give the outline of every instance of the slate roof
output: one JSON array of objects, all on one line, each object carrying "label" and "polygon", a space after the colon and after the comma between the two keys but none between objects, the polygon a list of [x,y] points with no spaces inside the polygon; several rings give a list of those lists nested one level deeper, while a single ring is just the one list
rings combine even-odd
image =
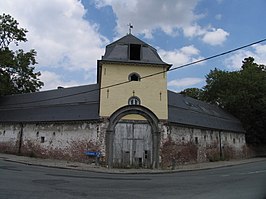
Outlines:
[{"label": "slate roof", "polygon": [[99,87],[97,83],[92,85],[80,86],[76,87],[66,88],[61,88],[54,90],[33,93],[14,95],[0,97],[0,122],[41,122],[56,121],[95,120],[99,119],[98,111],[99,105]]},{"label": "slate roof", "polygon": [[[117,62],[136,63],[151,64],[155,66],[158,65],[167,65],[169,69],[171,66],[171,64],[168,64],[163,61],[162,60],[158,54],[156,49],[131,34],[127,34],[127,35],[116,41],[106,46],[106,48],[105,55],[103,56],[101,61]],[[129,48],[130,44],[136,44],[141,45],[141,56],[140,60],[130,60],[129,55]]]},{"label": "slate roof", "polygon": [[208,128],[212,129],[223,130],[238,132],[245,132],[239,120],[227,112],[215,105],[212,105],[205,102],[170,91],[168,91],[168,122],[173,123],[184,125],[196,126],[204,128]]},{"label": "slate roof", "polygon": [[[100,119],[99,114],[99,88],[98,84],[66,88],[62,88],[54,90],[23,94],[0,97],[0,122],[47,122],[70,121],[92,120],[96,120]],[[168,122],[180,125],[186,125],[221,130],[225,130],[239,132],[244,132],[244,131],[239,120],[215,105],[211,105],[207,103],[170,91],[168,91]]]}]

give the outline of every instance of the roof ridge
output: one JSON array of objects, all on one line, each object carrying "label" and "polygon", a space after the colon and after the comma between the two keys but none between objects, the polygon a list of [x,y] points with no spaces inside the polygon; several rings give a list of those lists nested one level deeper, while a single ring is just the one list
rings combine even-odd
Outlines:
[{"label": "roof ridge", "polygon": [[128,34],[126,35],[121,38],[114,41],[106,46],[107,48],[107,46],[111,46],[118,43],[124,43],[120,41],[124,41],[125,39],[125,43],[130,44],[128,43],[133,43],[131,42],[130,42],[130,38],[134,38],[133,39],[138,41],[139,43],[144,44],[150,46],[149,44],[143,41],[132,34]]}]

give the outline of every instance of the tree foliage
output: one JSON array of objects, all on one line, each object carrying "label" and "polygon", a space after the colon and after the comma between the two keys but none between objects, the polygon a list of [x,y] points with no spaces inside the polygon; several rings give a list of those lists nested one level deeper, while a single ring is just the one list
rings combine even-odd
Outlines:
[{"label": "tree foliage", "polygon": [[180,92],[180,94],[181,94],[191,97],[195,99],[201,100],[203,95],[203,90],[198,88],[189,88],[187,89],[186,89]]},{"label": "tree foliage", "polygon": [[217,69],[211,70],[209,74],[206,77],[206,85],[201,89],[187,89],[181,92],[182,93],[191,97],[219,105],[235,116],[240,119],[247,133],[246,135],[247,143],[254,145],[266,145],[266,131],[265,133],[266,125],[266,65],[259,65],[254,62],[254,58],[250,57],[244,59],[241,69],[237,71],[230,72]]},{"label": "tree foliage", "polygon": [[19,93],[34,92],[39,90],[44,84],[39,80],[40,72],[34,72],[35,67],[33,65],[37,64],[35,57],[36,57],[36,51],[32,49],[28,53],[21,49],[15,50],[10,49],[10,46],[13,42],[17,47],[20,42],[27,42],[26,36],[27,30],[17,26],[19,25],[17,21],[9,15],[4,14],[0,16],[0,96],[3,95],[14,94]]},{"label": "tree foliage", "polygon": [[265,133],[266,125],[266,70],[265,72],[266,67],[263,65],[259,65],[254,62],[254,58],[250,57],[244,59],[243,64],[241,70],[232,72],[223,71],[216,69],[210,72],[206,77],[206,85],[203,89],[203,95],[202,99],[208,102],[214,103],[224,108],[240,119],[244,127],[247,132],[246,138],[248,143],[256,145],[266,144],[266,131]]}]

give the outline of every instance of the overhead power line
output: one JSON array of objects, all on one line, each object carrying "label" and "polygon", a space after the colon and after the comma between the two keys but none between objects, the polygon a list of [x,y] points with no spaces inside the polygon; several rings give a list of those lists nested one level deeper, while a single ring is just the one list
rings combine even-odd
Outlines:
[{"label": "overhead power line", "polygon": [[140,79],[142,79],[150,77],[161,74],[163,73],[172,71],[182,68],[192,65],[200,63],[208,60],[213,59],[217,57],[223,56],[239,50],[249,47],[253,45],[261,43],[265,41],[266,41],[266,38],[243,46],[230,50],[226,51],[222,53],[217,54],[209,57],[197,60],[193,62],[181,65],[182,66],[174,67],[172,68],[167,71],[160,72],[145,76]]},{"label": "overhead power line", "polygon": [[[217,57],[223,56],[227,54],[229,54],[236,51],[249,47],[253,45],[261,43],[265,41],[266,41],[266,37],[265,39],[260,40],[243,46],[220,53],[209,57],[197,60],[196,61],[181,65],[182,66],[173,67],[171,68],[167,71],[163,71],[155,73],[141,77],[139,78],[142,79],[148,78],[150,77],[165,73],[169,72],[182,68],[192,65],[200,63],[208,60],[213,59]],[[121,85],[131,82],[130,80],[126,80],[128,81],[121,82],[107,86],[100,88],[98,90],[105,89]],[[88,92],[90,92],[89,90]]]},{"label": "overhead power line", "polygon": [[[175,67],[173,67],[167,71],[163,71],[155,73],[141,77],[140,79],[144,79],[148,78],[161,74],[169,72],[186,67],[192,65],[196,64],[212,59],[229,54],[240,50],[251,46],[257,44],[261,43],[266,41],[266,38],[259,40],[240,47],[229,50],[209,57],[197,60],[196,61],[185,64]],[[60,99],[74,96],[92,92],[99,91],[103,89],[106,89],[129,83],[132,81],[128,80],[126,81],[121,82],[114,84],[113,84],[99,88],[89,90],[89,91],[80,92],[72,94],[61,96],[50,98],[48,99],[38,100],[27,102],[12,104],[7,104],[10,105],[22,105],[34,103],[38,103],[47,101]]]}]

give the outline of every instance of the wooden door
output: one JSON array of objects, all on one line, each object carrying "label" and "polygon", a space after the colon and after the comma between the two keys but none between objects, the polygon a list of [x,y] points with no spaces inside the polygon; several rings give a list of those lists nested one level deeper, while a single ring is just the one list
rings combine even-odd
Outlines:
[{"label": "wooden door", "polygon": [[148,123],[137,123],[123,122],[119,122],[115,128],[115,133],[113,145],[113,161],[114,167],[125,168],[150,168],[152,164],[152,139],[151,128]]}]

